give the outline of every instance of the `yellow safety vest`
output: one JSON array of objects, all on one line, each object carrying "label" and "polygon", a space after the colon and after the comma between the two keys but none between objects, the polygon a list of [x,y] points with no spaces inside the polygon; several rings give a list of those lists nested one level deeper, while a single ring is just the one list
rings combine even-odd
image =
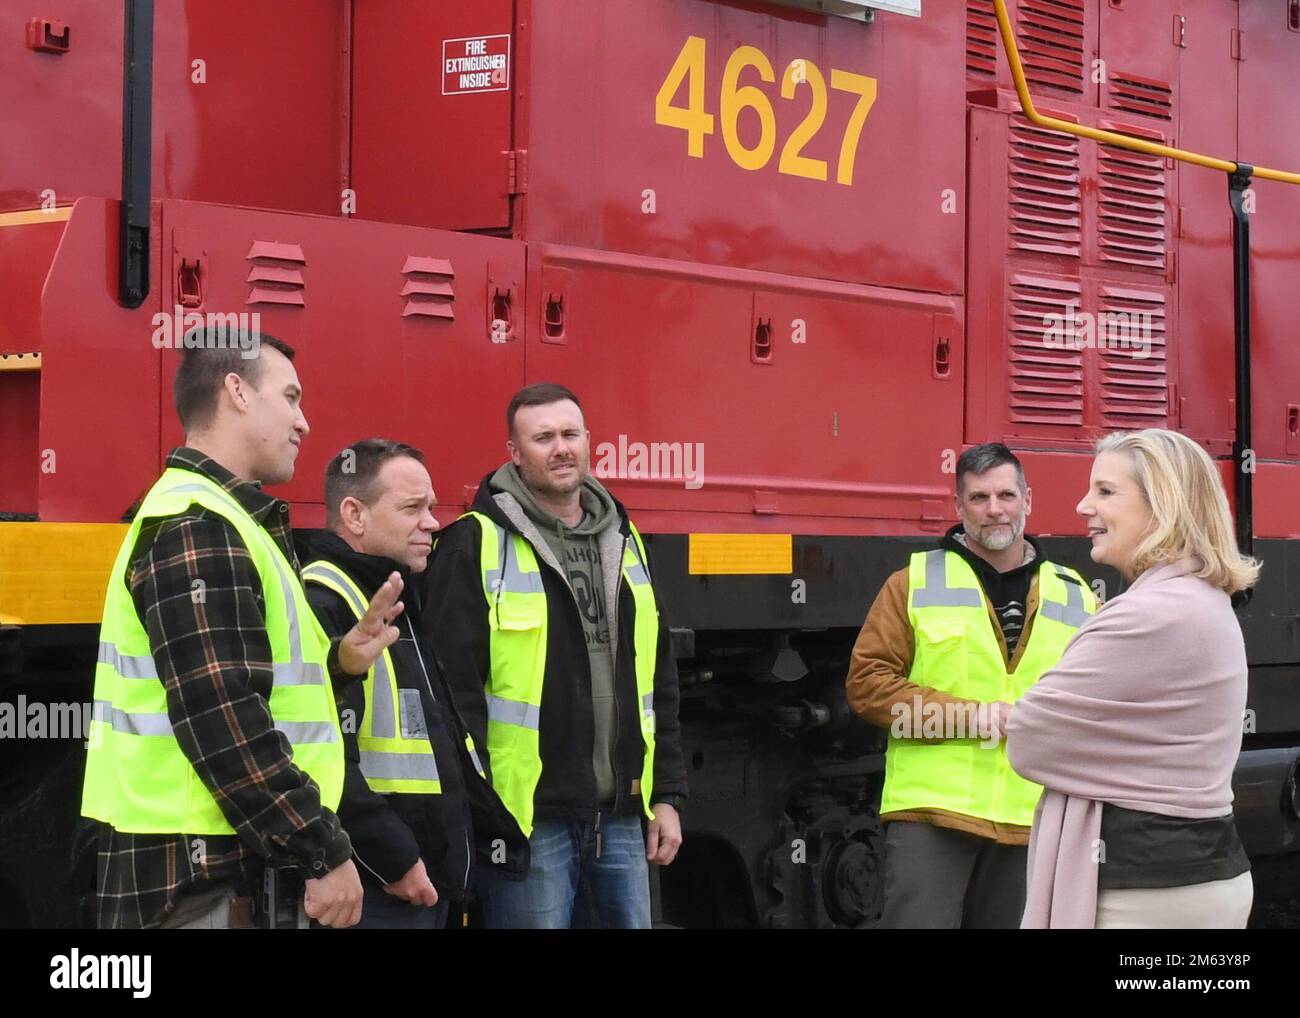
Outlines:
[{"label": "yellow safety vest", "polygon": [[[548,612],[539,564],[531,544],[521,534],[509,533],[481,512],[468,512],[482,527],[481,566],[490,632],[490,667],[486,690],[488,713],[487,749],[491,763],[493,788],[519,824],[526,838],[531,834],[534,814],[534,796],[542,771],[539,743],[540,714],[546,663]],[[621,572],[632,593],[635,607],[634,642],[636,684],[641,707],[641,729],[644,745],[644,763],[639,785],[646,816],[653,817],[650,807],[655,746],[654,681],[658,643],[659,616],[646,563],[645,548],[635,527],[631,527],[632,540],[625,542]]]},{"label": "yellow safety vest", "polygon": [[[399,688],[390,649],[386,648],[364,678],[364,717],[357,733],[360,769],[369,787],[379,794],[441,794],[442,787],[419,690]],[[361,589],[339,566],[325,560],[315,560],[303,568],[303,580],[332,590],[341,597],[358,620],[364,616],[369,602]],[[466,746],[476,769],[483,773],[471,736],[466,736]]]},{"label": "yellow safety vest", "polygon": [[[1097,608],[1091,591],[1076,571],[1044,560],[1038,570],[1038,606],[1014,671],[1008,671],[990,616],[987,600],[974,570],[959,554],[942,549],[912,554],[909,570],[908,612],[915,639],[915,654],[908,680],[962,698],[984,702],[1017,700],[1058,660],[1076,631]],[[1004,740],[992,747],[955,711],[940,729],[950,733],[952,719],[965,724],[970,737],[931,743],[890,733],[881,814],[923,808],[935,808],[1005,824],[1030,826],[1042,787],[1017,775],[1008,762]],[[903,715],[913,727],[904,734],[924,733],[924,719]]]},{"label": "yellow safety vest", "polygon": [[327,670],[328,640],[312,612],[293,566],[267,531],[224,489],[199,473],[173,467],[165,470],[143,501],[117,556],[109,581],[102,622],[81,813],[129,833],[232,834],[236,833],[180,748],[167,713],[166,694],[153,659],[144,623],[138,616],[127,585],[129,563],[143,520],[176,516],[196,504],[221,516],[236,529],[260,577],[265,607],[265,626],[272,653],[273,685],[267,704],[276,729],[286,738],[294,763],[315,781],[324,807],[336,809],[342,793],[344,762],[337,712]]}]

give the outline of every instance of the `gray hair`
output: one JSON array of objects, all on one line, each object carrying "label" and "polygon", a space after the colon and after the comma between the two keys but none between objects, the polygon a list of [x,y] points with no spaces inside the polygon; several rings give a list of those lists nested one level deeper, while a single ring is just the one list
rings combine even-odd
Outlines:
[{"label": "gray hair", "polygon": [[1013,464],[1016,470],[1017,485],[1022,494],[1027,491],[1027,483],[1021,462],[1004,443],[992,442],[974,446],[964,451],[957,461],[956,472],[956,485],[958,496],[962,493],[965,474],[981,475],[997,467],[1007,464]]}]

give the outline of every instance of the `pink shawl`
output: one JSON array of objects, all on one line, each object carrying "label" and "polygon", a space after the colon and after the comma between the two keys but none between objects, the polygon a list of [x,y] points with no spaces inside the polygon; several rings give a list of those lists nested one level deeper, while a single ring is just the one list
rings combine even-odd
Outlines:
[{"label": "pink shawl", "polygon": [[1240,748],[1247,684],[1247,667],[1242,633],[1226,594],[1189,573],[1190,561],[1153,567],[1137,578],[1128,590],[1105,603],[1077,632],[1059,661],[1015,704],[1007,728],[1007,755],[1016,772],[1046,787],[1032,825],[1028,856],[1027,904],[1021,928],[1094,928],[1096,910],[1102,802],[1173,817],[1208,818],[1231,813],[1231,777]]}]

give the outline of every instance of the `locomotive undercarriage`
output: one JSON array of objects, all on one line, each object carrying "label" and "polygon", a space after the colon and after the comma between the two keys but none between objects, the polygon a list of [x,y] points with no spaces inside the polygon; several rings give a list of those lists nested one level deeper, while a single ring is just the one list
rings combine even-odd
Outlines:
[{"label": "locomotive undercarriage", "polygon": [[812,633],[700,633],[694,659],[681,663],[683,745],[691,791],[686,821],[689,835],[677,865],[661,873],[662,920],[667,925],[781,928],[865,924],[878,918],[882,884],[875,807],[883,774],[884,735],[853,716],[844,697],[843,664],[856,633],[845,629]]},{"label": "locomotive undercarriage", "polygon": [[[676,865],[660,872],[657,920],[661,925],[697,928],[871,928],[880,918],[884,876],[882,833],[877,811],[884,772],[885,732],[861,722],[848,708],[843,688],[844,672],[855,630],[696,635],[698,657],[681,665],[683,746],[692,790],[686,814],[686,839]],[[1238,827],[1252,859],[1257,904],[1251,925],[1291,927],[1300,919],[1300,888],[1293,851],[1300,828],[1300,755],[1293,737],[1248,734],[1234,779]],[[779,660],[790,666],[792,651],[808,668],[800,678],[777,678],[770,666]],[[769,637],[769,646],[758,646],[755,637]]]}]

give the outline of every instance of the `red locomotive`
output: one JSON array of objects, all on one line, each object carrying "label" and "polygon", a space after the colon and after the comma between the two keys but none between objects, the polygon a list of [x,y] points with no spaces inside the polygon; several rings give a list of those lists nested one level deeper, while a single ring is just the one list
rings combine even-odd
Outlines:
[{"label": "red locomotive", "polygon": [[[1235,196],[1250,238],[1248,317],[1234,323],[1233,216],[1224,172],[1049,129],[1024,115],[990,0],[873,3],[866,0],[488,0],[452,5],[399,0],[0,3],[0,673],[11,715],[88,700],[104,585],[126,514],[181,437],[169,401],[176,346],[195,316],[247,314],[296,347],[311,433],[286,496],[300,526],[321,526],[322,468],[336,450],[367,434],[399,438],[427,450],[444,523],[462,511],[484,471],[502,458],[504,404],[523,383],[556,379],[582,394],[596,468],[646,533],[676,634],[692,795],[680,861],[659,877],[662,920],[687,927],[869,924],[879,906],[876,819],[884,739],[849,713],[842,690],[849,646],[884,578],[952,522],[952,467],[963,446],[1000,438],[1019,452],[1035,492],[1031,528],[1057,556],[1116,592],[1119,580],[1091,564],[1074,505],[1086,487],[1092,442],[1111,429],[1177,427],[1219,458],[1264,577],[1241,616],[1251,659],[1251,691],[1235,807],[1243,842],[1257,860],[1300,850],[1300,623],[1300,350],[1292,331],[1300,188],[1239,170]],[[1300,0],[1007,0],[1029,92],[1042,115],[1235,163],[1300,169]],[[87,878],[74,816],[84,755],[76,738],[0,738],[0,922],[74,925]]]}]

